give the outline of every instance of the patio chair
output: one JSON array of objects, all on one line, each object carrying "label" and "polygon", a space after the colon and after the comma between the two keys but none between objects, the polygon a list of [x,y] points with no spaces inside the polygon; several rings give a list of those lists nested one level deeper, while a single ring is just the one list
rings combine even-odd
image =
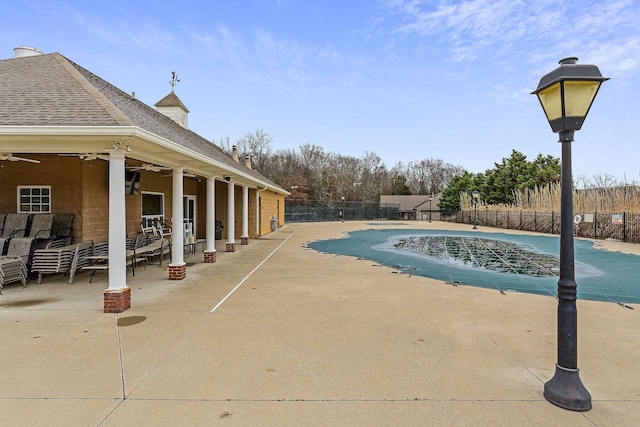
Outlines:
[{"label": "patio chair", "polygon": [[0,237],[0,249],[4,255],[7,249],[6,247],[7,242],[12,238],[17,237],[24,237],[26,232],[29,214],[6,214],[3,231]]},{"label": "patio chair", "polygon": [[65,239],[51,241],[44,249],[37,249],[34,251],[31,269],[32,274],[38,273],[37,284],[41,284],[43,274],[50,274],[61,273],[65,274],[69,271],[77,245],[65,246]]},{"label": "patio chair", "polygon": [[72,284],[74,278],[77,271],[83,269],[83,267],[89,266],[93,263],[88,257],[94,253],[94,245],[93,241],[80,242],[76,247],[69,271],[69,284]]},{"label": "patio chair", "polygon": [[57,213],[53,219],[52,230],[52,238],[59,239],[64,239],[66,245],[71,245],[73,237],[73,231],[72,226],[74,215],[69,213]]},{"label": "patio chair", "polygon": [[7,214],[3,214],[5,213],[1,214],[0,215],[0,235],[2,235],[4,228],[5,219]]},{"label": "patio chair", "polygon": [[35,248],[35,239],[29,238],[10,238],[6,255],[8,257],[20,257],[25,265],[29,268],[32,257],[33,252]]},{"label": "patio chair", "polygon": [[165,239],[161,238],[154,241],[150,241],[144,246],[138,247],[134,249],[135,254],[134,258],[141,256],[145,257],[146,263],[151,258],[155,256],[159,256],[159,266],[161,266],[164,255],[170,254],[171,250],[171,243],[170,239]]},{"label": "patio chair", "polygon": [[22,257],[26,265],[30,266],[32,262],[32,257],[33,251],[39,247],[44,248],[51,239],[52,233],[52,225],[55,214],[34,214],[32,218],[28,234],[24,237],[10,237],[7,253],[8,256],[18,256]]},{"label": "patio chair", "polygon": [[92,252],[89,258],[91,261],[88,265],[81,267],[81,271],[91,271],[89,283],[91,283],[96,273],[100,271],[108,271],[108,242],[92,245]]},{"label": "patio chair", "polygon": [[[85,258],[92,262],[88,265],[81,267],[81,271],[91,271],[89,283],[91,283],[96,273],[109,270],[109,255],[108,242],[101,243],[93,245],[93,254]],[[135,276],[135,264],[134,260],[135,254],[134,250],[127,250],[126,263],[127,266],[131,266],[133,275]]]},{"label": "patio chair", "polygon": [[26,266],[20,257],[8,257],[0,256],[0,295],[2,295],[1,290],[6,283],[12,283],[19,280],[24,288],[26,286],[27,274]]}]

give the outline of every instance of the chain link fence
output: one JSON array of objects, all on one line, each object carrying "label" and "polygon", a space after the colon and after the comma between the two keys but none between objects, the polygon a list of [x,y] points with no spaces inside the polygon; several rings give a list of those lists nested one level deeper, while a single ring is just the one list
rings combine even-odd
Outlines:
[{"label": "chain link fence", "polygon": [[323,222],[338,221],[361,220],[396,220],[400,219],[399,210],[400,204],[386,204],[342,201],[330,203],[325,201],[293,200],[287,199],[285,203],[285,223],[302,222]]}]

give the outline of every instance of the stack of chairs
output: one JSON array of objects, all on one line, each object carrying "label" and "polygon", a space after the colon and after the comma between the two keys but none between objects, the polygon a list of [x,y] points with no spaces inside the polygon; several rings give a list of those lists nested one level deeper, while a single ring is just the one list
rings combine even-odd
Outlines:
[{"label": "stack of chairs", "polygon": [[28,274],[26,266],[20,257],[6,257],[2,256],[0,259],[0,295],[2,294],[1,290],[5,284],[20,281],[25,288]]},{"label": "stack of chairs", "polygon": [[81,270],[82,268],[91,264],[90,260],[86,259],[86,257],[93,255],[93,242],[89,241],[71,245],[64,245],[65,241],[64,238],[53,242],[44,249],[37,249],[34,253],[31,271],[38,274],[37,284],[41,284],[43,274],[69,274],[69,284],[72,284],[77,270]]}]

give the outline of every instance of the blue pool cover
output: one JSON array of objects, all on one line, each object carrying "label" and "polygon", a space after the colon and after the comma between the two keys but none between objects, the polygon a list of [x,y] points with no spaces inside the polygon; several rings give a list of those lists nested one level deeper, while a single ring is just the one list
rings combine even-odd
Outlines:
[{"label": "blue pool cover", "polygon": [[[557,296],[559,236],[522,235],[499,233],[406,229],[369,229],[350,233],[347,237],[309,243],[309,247],[320,252],[352,256],[367,259],[406,274],[428,277],[445,281],[451,284],[475,286],[506,292],[520,292],[553,296]],[[620,303],[640,303],[640,256],[596,249],[592,242],[575,239],[575,270],[578,298],[583,299]]]}]

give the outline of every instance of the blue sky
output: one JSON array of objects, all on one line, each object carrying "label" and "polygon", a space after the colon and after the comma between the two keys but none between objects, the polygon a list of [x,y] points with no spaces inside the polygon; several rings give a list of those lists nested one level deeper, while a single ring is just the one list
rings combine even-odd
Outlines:
[{"label": "blue sky", "polygon": [[490,168],[517,149],[532,159],[539,153],[560,157],[560,149],[535,96],[531,95],[541,76],[557,67],[559,59],[577,55],[581,63],[595,64],[610,81],[605,82],[573,147],[574,176],[605,174],[629,181],[640,181],[640,95],[640,2],[631,0],[526,0],[271,0],[153,1],[17,0],[0,2],[0,58],[12,58],[15,46],[34,46],[45,53],[58,52],[151,106],[170,92],[171,71],[176,71],[180,80],[175,92],[190,110],[189,127],[205,138],[216,141],[228,136],[232,141],[261,128],[273,137],[272,149],[296,148],[307,143],[324,147],[325,151],[358,157],[367,151],[376,153],[390,169],[398,160],[404,163],[434,157],[478,173]]}]

